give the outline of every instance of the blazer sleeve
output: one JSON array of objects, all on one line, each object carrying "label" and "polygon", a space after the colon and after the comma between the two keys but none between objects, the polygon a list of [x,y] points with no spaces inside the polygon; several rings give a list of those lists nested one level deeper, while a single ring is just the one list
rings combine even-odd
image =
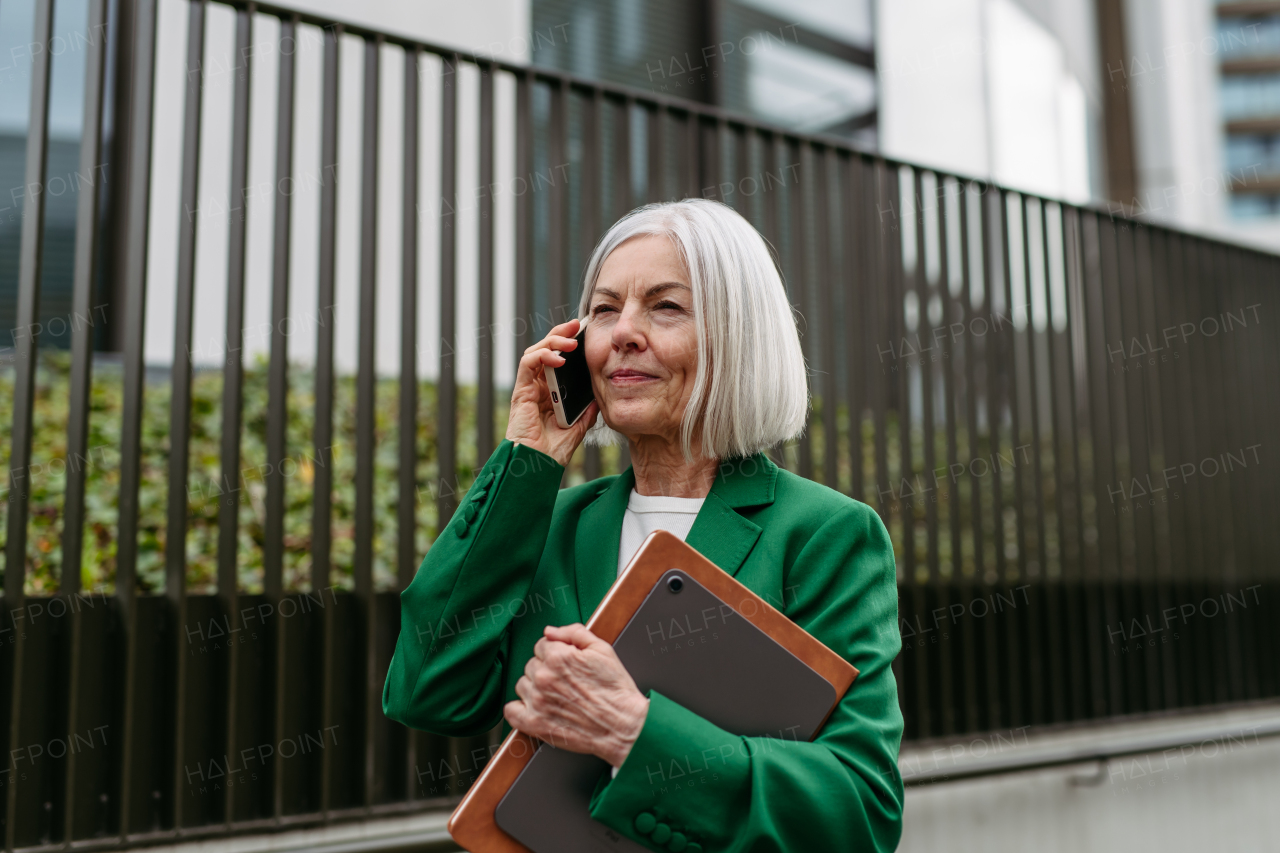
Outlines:
[{"label": "blazer sleeve", "polygon": [[891,663],[900,650],[895,562],[891,542],[881,519],[867,505],[857,504],[832,516],[802,549],[788,575],[785,615],[853,664],[860,673],[813,741],[734,736],[654,690],[641,733],[615,776],[603,774],[589,805],[592,817],[650,849],[708,853],[766,850],[800,853],[817,850],[894,851],[901,836],[903,782],[896,766],[903,725]]},{"label": "blazer sleeve", "polygon": [[449,736],[471,736],[493,729],[502,716],[507,630],[528,594],[547,539],[564,467],[547,454],[504,439],[485,464],[447,527],[441,530],[410,585],[401,594],[401,627],[384,686],[383,711],[386,716],[414,728]]}]

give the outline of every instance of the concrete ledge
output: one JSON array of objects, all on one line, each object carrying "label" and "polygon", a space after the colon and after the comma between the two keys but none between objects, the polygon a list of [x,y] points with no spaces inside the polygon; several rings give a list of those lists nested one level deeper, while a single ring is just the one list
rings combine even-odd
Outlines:
[{"label": "concrete ledge", "polygon": [[1169,751],[1187,754],[1188,749],[1210,750],[1213,743],[1223,752],[1255,744],[1261,739],[1280,735],[1280,702],[1271,701],[1218,709],[1150,715],[1052,728],[1026,726],[1021,728],[912,743],[901,749],[898,765],[907,786],[939,783],[990,775],[1089,762],[1105,763],[1111,759]]},{"label": "concrete ledge", "polygon": [[1080,853],[1093,850],[1198,853],[1208,850],[1275,852],[1280,836],[1280,737],[1274,737],[1280,705],[1274,704],[1124,721],[1071,731],[1033,733],[1011,732],[934,745],[917,744],[904,751],[899,762],[909,783],[904,810],[904,831],[898,853],[1027,853]]},{"label": "concrete ledge", "polygon": [[450,838],[446,829],[449,812],[441,811],[406,816],[386,817],[355,822],[345,822],[322,827],[229,837],[146,848],[147,853],[265,853],[269,851],[316,851],[320,853],[354,853],[358,851],[375,851],[379,853],[451,853],[460,849]]}]

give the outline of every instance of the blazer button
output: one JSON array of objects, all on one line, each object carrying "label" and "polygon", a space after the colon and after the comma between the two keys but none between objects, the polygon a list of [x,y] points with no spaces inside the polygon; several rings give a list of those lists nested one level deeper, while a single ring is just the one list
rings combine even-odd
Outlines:
[{"label": "blazer button", "polygon": [[679,832],[673,832],[667,846],[672,853],[681,853],[687,849],[687,839],[685,835]]},{"label": "blazer button", "polygon": [[650,835],[650,838],[657,844],[665,844],[671,837],[672,833],[670,827],[664,823],[658,823]]},{"label": "blazer button", "polygon": [[642,812],[636,816],[634,823],[635,829],[640,833],[646,835],[652,832],[657,823],[656,816],[650,812]]},{"label": "blazer button", "polygon": [[465,519],[461,517],[453,524],[453,528],[456,534],[459,538],[465,537],[468,531],[469,526]]},{"label": "blazer button", "polygon": [[463,517],[465,518],[467,525],[473,523],[478,513],[477,505],[472,501],[466,505],[463,512]]},{"label": "blazer button", "polygon": [[695,842],[689,842],[686,847],[684,853],[703,853],[703,849],[701,845]]},{"label": "blazer button", "polygon": [[493,472],[487,472],[477,481],[477,485],[482,489],[487,489],[488,485],[493,481],[494,477]]}]

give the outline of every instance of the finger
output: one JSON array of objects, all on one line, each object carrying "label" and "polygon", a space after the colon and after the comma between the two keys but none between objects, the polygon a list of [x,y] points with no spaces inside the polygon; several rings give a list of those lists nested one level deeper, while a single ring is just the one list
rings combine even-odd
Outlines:
[{"label": "finger", "polygon": [[544,339],[527,347],[525,353],[531,352],[535,349],[546,346],[548,340],[555,336],[574,337],[581,328],[580,321],[576,318],[552,327]]},{"label": "finger", "polygon": [[564,357],[555,351],[542,347],[533,350],[525,354],[520,361],[520,370],[531,372],[536,380],[541,378],[543,364],[549,364],[553,366],[560,366],[564,361]]},{"label": "finger", "polygon": [[529,735],[534,736],[530,730],[532,726],[532,714],[522,701],[512,701],[504,704],[504,717],[513,728]]},{"label": "finger", "polygon": [[597,643],[604,642],[580,623],[571,623],[573,624],[558,627],[548,625],[544,630],[544,636],[551,639],[569,643],[581,649],[586,649]]},{"label": "finger", "polygon": [[577,337],[554,335],[550,335],[543,341],[551,348],[557,350],[571,350],[577,348],[578,342]]},{"label": "finger", "polygon": [[533,683],[532,679],[526,675],[522,675],[516,682],[514,689],[522,701],[529,702],[535,695],[537,690]]},{"label": "finger", "polygon": [[545,664],[537,657],[531,657],[528,661],[524,670],[524,675],[532,681],[538,669]]}]

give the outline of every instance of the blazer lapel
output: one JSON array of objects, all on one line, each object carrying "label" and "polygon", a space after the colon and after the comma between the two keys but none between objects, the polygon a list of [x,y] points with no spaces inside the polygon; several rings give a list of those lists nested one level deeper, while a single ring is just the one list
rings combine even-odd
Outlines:
[{"label": "blazer lapel", "polygon": [[[726,459],[721,464],[710,492],[704,502],[686,539],[687,543],[729,574],[736,575],[758,539],[762,528],[737,513],[738,508],[773,503],[778,467],[762,452],[751,456]],[[575,539],[576,586],[581,617],[585,623],[616,580],[622,522],[634,481],[634,470],[630,466],[581,512]]]},{"label": "blazer lapel", "polygon": [[575,539],[575,557],[576,589],[581,619],[584,624],[616,580],[622,522],[634,481],[634,470],[630,466],[580,512]]}]

